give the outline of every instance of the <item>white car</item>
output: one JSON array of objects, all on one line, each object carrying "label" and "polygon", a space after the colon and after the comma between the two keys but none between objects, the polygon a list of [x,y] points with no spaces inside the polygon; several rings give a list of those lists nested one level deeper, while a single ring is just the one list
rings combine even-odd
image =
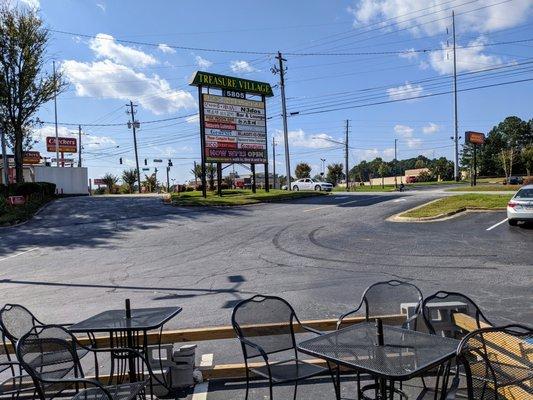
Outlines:
[{"label": "white car", "polygon": [[293,191],[305,190],[326,191],[331,191],[333,188],[333,184],[326,182],[318,181],[308,178],[303,178],[291,183],[291,187]]},{"label": "white car", "polygon": [[507,206],[507,213],[508,223],[513,226],[517,225],[518,221],[533,221],[533,185],[526,185],[519,190],[512,198],[509,202]]}]

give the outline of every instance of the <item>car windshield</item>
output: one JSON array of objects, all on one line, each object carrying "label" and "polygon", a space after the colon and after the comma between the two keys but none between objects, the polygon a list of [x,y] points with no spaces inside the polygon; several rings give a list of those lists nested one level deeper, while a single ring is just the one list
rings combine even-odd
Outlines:
[{"label": "car windshield", "polygon": [[516,199],[533,199],[533,188],[523,188],[525,189],[520,189],[515,196]]}]

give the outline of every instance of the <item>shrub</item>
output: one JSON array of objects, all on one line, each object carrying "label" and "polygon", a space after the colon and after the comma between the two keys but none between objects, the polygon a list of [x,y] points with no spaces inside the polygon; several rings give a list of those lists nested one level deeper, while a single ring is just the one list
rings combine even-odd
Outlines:
[{"label": "shrub", "polygon": [[2,184],[0,184],[0,198],[7,198],[8,194],[8,187],[6,185]]}]

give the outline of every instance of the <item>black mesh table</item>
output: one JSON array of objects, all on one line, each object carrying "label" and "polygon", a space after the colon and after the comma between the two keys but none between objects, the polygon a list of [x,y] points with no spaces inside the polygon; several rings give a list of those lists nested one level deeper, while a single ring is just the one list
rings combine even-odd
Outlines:
[{"label": "black mesh table", "polygon": [[[384,345],[378,345],[375,323],[366,323],[358,324],[327,334],[301,342],[298,347],[301,352],[362,372],[366,372],[380,381],[379,390],[382,399],[386,399],[388,392],[392,399],[394,383],[408,380],[445,363],[454,358],[459,341],[452,339],[390,326],[383,326],[383,339]],[[387,390],[387,381],[391,383]]]},{"label": "black mesh table", "polygon": [[[86,333],[96,347],[95,333],[109,333],[109,343],[111,348],[121,348],[125,347],[140,350],[149,361],[148,338],[147,333],[150,331],[159,330],[159,361],[162,372],[163,370],[161,352],[161,337],[164,324],[177,315],[182,311],[182,307],[160,307],[154,308],[131,309],[129,316],[125,310],[111,310],[105,311],[73,325],[68,328],[73,333]],[[111,352],[111,368],[109,380],[112,381],[114,377],[115,365],[118,372],[125,371],[125,365],[122,364],[128,359],[128,371],[130,380],[136,380],[138,375],[144,371],[139,371],[142,364],[139,360],[132,359],[131,355],[126,357],[119,352]],[[165,387],[170,388],[163,372],[161,381],[156,376],[152,377]],[[117,377],[120,381],[121,377]]]}]

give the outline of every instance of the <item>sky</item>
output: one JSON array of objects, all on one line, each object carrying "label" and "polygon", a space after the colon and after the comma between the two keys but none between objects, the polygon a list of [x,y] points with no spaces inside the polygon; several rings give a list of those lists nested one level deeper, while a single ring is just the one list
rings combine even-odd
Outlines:
[{"label": "sky", "polygon": [[[60,136],[77,135],[78,124],[82,125],[83,165],[89,168],[89,178],[100,178],[107,172],[120,176],[123,170],[135,166],[132,131],[127,127],[126,105],[131,100],[137,105],[135,117],[141,123],[137,135],[141,167],[160,170],[159,179],[163,178],[167,159],[172,159],[170,178],[179,183],[192,179],[193,162],[200,160],[197,89],[189,85],[190,77],[199,70],[268,82],[273,86],[275,96],[267,100],[268,132],[269,143],[276,142],[276,173],[285,174],[279,77],[271,72],[277,51],[282,51],[286,60],[286,92],[288,112],[293,113],[288,119],[291,170],[301,161],[311,164],[313,176],[321,172],[321,158],[327,164],[344,161],[343,143],[347,119],[349,127],[349,164],[380,157],[392,160],[396,138],[398,160],[422,154],[431,158],[443,156],[453,160],[454,109],[453,92],[452,9],[455,13],[457,53],[459,135],[469,130],[486,132],[510,114],[529,119],[533,118],[531,95],[533,91],[533,4],[531,0],[347,0],[282,1],[274,0],[268,2],[185,0],[178,1],[18,0],[24,6],[37,7],[51,35],[46,67],[52,71],[52,59],[70,85],[57,99]],[[40,108],[38,116],[45,123],[34,132],[37,150],[50,157],[44,146],[44,137],[54,135],[54,107],[52,101]],[[164,164],[153,163],[153,159],[164,159]],[[237,172],[248,173],[246,169],[237,166]]]}]

